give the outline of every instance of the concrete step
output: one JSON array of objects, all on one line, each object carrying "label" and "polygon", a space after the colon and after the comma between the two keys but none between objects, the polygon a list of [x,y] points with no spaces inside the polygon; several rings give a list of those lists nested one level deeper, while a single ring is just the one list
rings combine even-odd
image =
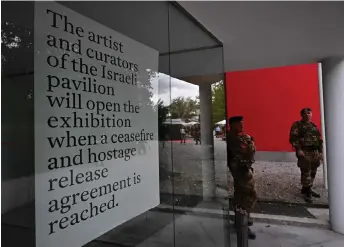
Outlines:
[{"label": "concrete step", "polygon": [[[313,215],[315,218],[303,217],[295,217],[282,215],[278,215],[255,213],[251,213],[251,216],[255,222],[270,224],[286,225],[308,227],[326,229],[330,229],[329,221],[326,217],[324,212],[327,209],[315,209],[311,208],[309,213]],[[229,218],[232,222],[234,219],[234,212],[226,208],[222,208],[212,209],[203,207],[200,205],[197,207],[190,208],[190,207],[175,206],[165,205],[162,204],[153,210],[172,211],[182,214],[193,214],[206,217]],[[316,217],[318,216],[311,213],[313,212],[318,212],[317,214],[323,217]]]}]

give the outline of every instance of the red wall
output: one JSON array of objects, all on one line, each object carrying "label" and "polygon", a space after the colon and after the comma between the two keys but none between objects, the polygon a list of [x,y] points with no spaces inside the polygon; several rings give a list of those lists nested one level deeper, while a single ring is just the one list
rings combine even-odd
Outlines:
[{"label": "red wall", "polygon": [[273,68],[246,71],[230,72],[226,73],[226,100],[228,112],[228,116],[239,115],[244,116],[244,128],[247,133],[254,137],[258,151],[292,151],[291,147],[288,141],[290,128],[293,121],[300,119],[300,110],[305,107],[310,107],[313,111],[313,121],[321,128],[320,124],[321,122],[318,86],[318,64],[301,65]]}]

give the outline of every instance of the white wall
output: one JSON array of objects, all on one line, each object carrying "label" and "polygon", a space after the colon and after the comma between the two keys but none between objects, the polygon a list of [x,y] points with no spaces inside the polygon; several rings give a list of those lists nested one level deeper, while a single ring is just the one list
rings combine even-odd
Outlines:
[{"label": "white wall", "polygon": [[329,58],[322,61],[323,85],[324,114],[326,138],[326,155],[328,167],[328,182],[329,198],[330,220],[331,226],[333,230],[344,235],[344,189],[344,182],[343,178],[344,172],[344,167],[343,163],[344,157],[343,147],[344,133],[344,117],[343,113],[344,99],[344,57],[339,57],[335,58]]}]

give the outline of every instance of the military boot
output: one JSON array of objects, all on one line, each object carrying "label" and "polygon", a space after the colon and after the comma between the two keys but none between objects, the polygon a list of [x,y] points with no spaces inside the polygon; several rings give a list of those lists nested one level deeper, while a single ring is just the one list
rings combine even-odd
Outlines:
[{"label": "military boot", "polygon": [[321,197],[319,193],[316,192],[311,189],[310,191],[312,192],[310,192],[312,197],[319,198]]},{"label": "military boot", "polygon": [[302,187],[301,192],[301,194],[305,195],[307,191],[308,188],[304,187]]},{"label": "military boot", "polygon": [[310,187],[303,187],[301,191],[301,192],[304,196],[304,198],[305,202],[309,203],[313,203],[312,196],[312,191]]}]

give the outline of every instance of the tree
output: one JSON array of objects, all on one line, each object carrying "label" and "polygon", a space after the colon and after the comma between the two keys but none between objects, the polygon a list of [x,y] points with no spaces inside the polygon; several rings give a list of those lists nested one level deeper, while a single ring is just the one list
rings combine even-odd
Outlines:
[{"label": "tree", "polygon": [[190,118],[197,115],[197,113],[196,113],[199,108],[199,102],[198,100],[194,100],[190,97],[184,98],[186,97],[178,97],[174,99],[173,99],[171,104],[170,104],[169,108],[171,115],[172,118],[178,118],[185,119]]},{"label": "tree", "polygon": [[2,64],[1,67],[2,75],[6,75],[5,76],[17,73],[19,69],[21,74],[25,71],[22,70],[30,70],[25,72],[33,72],[33,31],[20,27],[9,21],[3,20],[1,26],[1,60]]},{"label": "tree", "polygon": [[212,85],[212,104],[213,120],[213,124],[222,120],[226,119],[225,106],[226,102],[225,97],[224,82],[222,81],[219,82]]},{"label": "tree", "polygon": [[158,110],[158,123],[159,139],[162,140],[164,139],[166,135],[168,130],[166,125],[164,123],[166,120],[167,116],[169,112],[169,107],[165,106],[164,107],[164,103],[160,98],[157,104]]}]

